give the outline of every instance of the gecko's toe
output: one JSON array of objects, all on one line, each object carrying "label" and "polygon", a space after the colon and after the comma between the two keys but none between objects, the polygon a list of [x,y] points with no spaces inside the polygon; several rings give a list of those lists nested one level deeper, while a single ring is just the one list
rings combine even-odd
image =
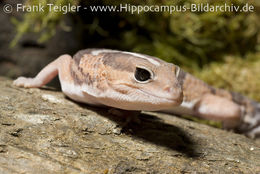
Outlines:
[{"label": "gecko's toe", "polygon": [[255,128],[246,133],[247,136],[254,139],[257,138],[259,138],[260,136],[260,126],[259,126]]},{"label": "gecko's toe", "polygon": [[18,78],[17,79],[13,81],[13,85],[20,87],[30,87],[31,81],[33,79],[24,77],[20,77]]}]

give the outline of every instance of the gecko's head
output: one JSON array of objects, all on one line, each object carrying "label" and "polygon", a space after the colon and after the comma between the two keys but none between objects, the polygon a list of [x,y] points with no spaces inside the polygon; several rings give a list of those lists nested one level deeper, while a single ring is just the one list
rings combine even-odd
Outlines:
[{"label": "gecko's head", "polygon": [[[179,105],[182,101],[183,96],[181,86],[179,82],[177,77],[179,73],[180,69],[176,66],[172,64],[168,63],[154,57],[133,53],[107,50],[96,51],[96,54],[103,54],[103,63],[106,70],[106,76],[107,84],[109,91],[107,97],[109,102],[104,104],[123,109],[132,110],[145,110],[152,111],[166,109]],[[115,99],[117,100],[109,100],[110,99]]]}]

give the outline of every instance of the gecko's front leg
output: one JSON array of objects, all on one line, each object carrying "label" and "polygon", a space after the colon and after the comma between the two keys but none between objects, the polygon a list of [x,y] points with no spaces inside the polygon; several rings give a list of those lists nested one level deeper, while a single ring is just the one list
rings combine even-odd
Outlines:
[{"label": "gecko's front leg", "polygon": [[56,76],[57,76],[59,72],[65,69],[68,69],[69,63],[70,63],[72,59],[70,55],[63,55],[61,56],[49,64],[45,67],[38,73],[36,77],[32,78],[20,77],[13,82],[13,84],[20,87],[33,88],[41,87],[48,83],[49,82]]},{"label": "gecko's front leg", "polygon": [[133,122],[139,124],[141,123],[141,119],[140,121],[139,116],[141,112],[142,111],[135,111],[123,110],[115,108],[112,108],[108,110],[109,113],[113,115],[126,118],[126,122],[125,125],[127,125],[129,123]]}]

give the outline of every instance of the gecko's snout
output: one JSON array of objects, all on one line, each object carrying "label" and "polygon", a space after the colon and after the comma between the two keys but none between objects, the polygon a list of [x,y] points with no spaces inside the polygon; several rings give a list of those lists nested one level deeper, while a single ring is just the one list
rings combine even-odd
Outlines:
[{"label": "gecko's snout", "polygon": [[183,97],[183,93],[181,89],[181,88],[174,86],[167,86],[169,85],[165,86],[163,89],[165,93],[166,92],[167,93],[167,97],[166,98],[170,100],[174,101],[174,103],[178,105],[179,104],[182,102]]}]

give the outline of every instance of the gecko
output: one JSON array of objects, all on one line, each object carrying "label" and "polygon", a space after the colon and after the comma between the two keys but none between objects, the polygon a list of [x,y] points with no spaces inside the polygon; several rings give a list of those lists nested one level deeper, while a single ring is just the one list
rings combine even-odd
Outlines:
[{"label": "gecko", "polygon": [[128,111],[158,111],[182,115],[186,114],[205,119],[221,121],[224,128],[234,130],[235,132],[242,133],[252,138],[257,138],[260,134],[260,104],[240,94],[213,87],[183,70],[178,66],[174,64],[166,62],[161,59],[147,55],[138,53],[106,49],[92,49],[79,50],[73,57],[67,54],[62,55],[42,69],[34,78],[18,77],[13,83],[15,86],[29,88],[37,88],[45,85],[58,75],[60,81],[62,92],[68,97],[74,101],[96,106],[106,106]]}]

